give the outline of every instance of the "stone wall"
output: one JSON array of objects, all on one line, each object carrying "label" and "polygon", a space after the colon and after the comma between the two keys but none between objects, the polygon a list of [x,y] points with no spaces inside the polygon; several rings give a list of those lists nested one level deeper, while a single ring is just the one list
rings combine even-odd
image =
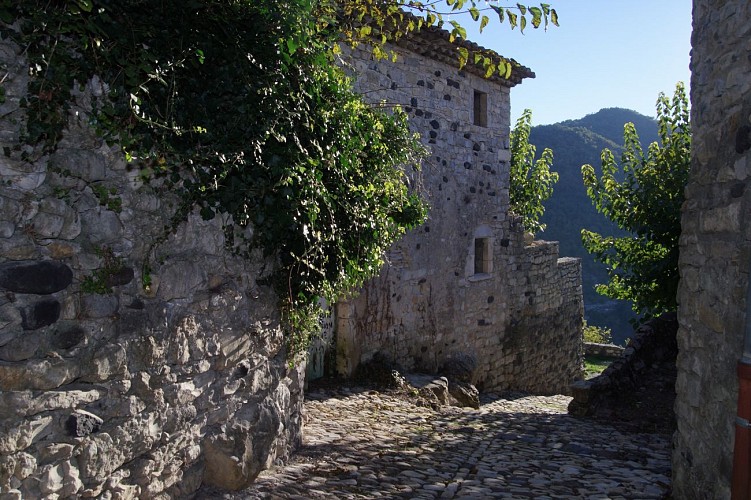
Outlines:
[{"label": "stone wall", "polygon": [[620,357],[625,349],[623,346],[611,344],[605,344],[585,342],[584,345],[584,352],[585,356],[612,357]]},{"label": "stone wall", "polygon": [[680,267],[679,314],[677,396],[675,408],[678,428],[674,441],[673,470],[675,498],[729,498],[737,395],[736,365],[741,356],[747,312],[746,297],[751,256],[751,191],[748,184],[751,164],[751,4],[745,0],[693,0],[693,13],[691,103],[693,139],[692,150],[692,170],[683,210]]},{"label": "stone wall", "polygon": [[614,355],[619,356],[599,375],[590,379],[575,382],[572,386],[573,398],[568,407],[569,414],[580,416],[598,415],[598,410],[620,400],[625,394],[639,388],[650,371],[655,371],[660,364],[674,365],[677,353],[676,334],[678,326],[677,317],[673,312],[650,320],[636,329],[626,348],[604,344],[586,344],[585,349],[589,355],[590,349],[598,355]]},{"label": "stone wall", "polygon": [[429,219],[392,248],[382,274],[367,285],[356,298],[336,305],[337,372],[350,376],[359,364],[380,353],[406,370],[438,372],[447,360],[458,355],[476,360],[475,382],[486,389],[516,388],[539,392],[565,391],[581,369],[582,304],[580,263],[575,259],[558,259],[558,243],[526,241],[519,218],[509,213],[509,152],[510,88],[514,83],[497,79],[490,80],[406,48],[396,46],[397,61],[373,61],[366,50],[345,51],[345,58],[357,78],[356,87],[372,103],[400,104],[409,115],[413,129],[420,134],[430,153],[419,174],[413,175],[413,186],[425,194],[430,204]]},{"label": "stone wall", "polygon": [[186,497],[204,483],[235,489],[249,484],[259,471],[285,455],[299,441],[304,364],[289,368],[273,291],[256,283],[272,267],[259,258],[248,262],[225,252],[221,225],[193,215],[162,243],[158,242],[178,201],[160,182],[143,183],[137,170],[129,169],[117,147],[110,147],[88,130],[88,96],[102,92],[102,83],[92,80],[71,108],[70,125],[57,151],[47,156],[19,143],[19,128],[25,119],[18,100],[25,94],[28,72],[17,47],[3,41],[0,45],[6,100],[0,107],[0,257],[0,493],[1,498],[84,497],[121,498]]}]

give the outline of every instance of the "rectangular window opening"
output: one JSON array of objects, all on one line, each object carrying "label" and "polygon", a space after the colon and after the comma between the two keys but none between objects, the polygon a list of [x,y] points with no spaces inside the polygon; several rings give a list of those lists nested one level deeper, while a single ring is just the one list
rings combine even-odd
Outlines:
[{"label": "rectangular window opening", "polygon": [[492,272],[492,256],[490,238],[475,238],[474,270],[474,274],[488,274]]},{"label": "rectangular window opening", "polygon": [[485,127],[487,127],[487,93],[475,90],[474,89],[473,106],[473,113],[474,125]]}]

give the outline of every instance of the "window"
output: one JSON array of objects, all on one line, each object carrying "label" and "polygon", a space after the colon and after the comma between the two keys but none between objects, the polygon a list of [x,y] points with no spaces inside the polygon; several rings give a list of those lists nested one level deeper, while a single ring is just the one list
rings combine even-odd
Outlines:
[{"label": "window", "polygon": [[473,105],[473,115],[474,125],[485,127],[487,127],[487,94],[476,90],[474,90]]},{"label": "window", "polygon": [[492,255],[491,242],[490,238],[475,238],[474,243],[474,274],[488,274],[492,272]]}]

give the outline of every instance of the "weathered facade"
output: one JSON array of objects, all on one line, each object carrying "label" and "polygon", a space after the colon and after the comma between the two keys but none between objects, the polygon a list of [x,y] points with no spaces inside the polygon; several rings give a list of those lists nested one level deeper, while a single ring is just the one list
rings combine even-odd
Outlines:
[{"label": "weathered facade", "polygon": [[[693,13],[691,103],[693,141],[691,175],[683,208],[680,265],[678,356],[677,398],[675,408],[678,427],[674,441],[673,472],[675,498],[730,498],[738,391],[736,367],[743,351],[743,336],[750,319],[747,293],[751,258],[751,191],[748,186],[751,170],[751,5],[747,1],[693,0]],[[740,472],[747,480],[751,472],[746,466]]]},{"label": "weathered facade", "polygon": [[[285,456],[300,440],[304,364],[288,367],[276,298],[269,288],[255,284],[265,267],[262,259],[246,260],[226,252],[221,225],[194,215],[163,243],[160,239],[179,200],[159,182],[142,183],[138,172],[128,170],[119,147],[110,147],[88,127],[90,95],[102,94],[102,82],[91,81],[72,105],[70,124],[55,154],[41,155],[20,143],[19,130],[25,114],[18,101],[26,94],[29,73],[20,48],[3,40],[0,45],[5,101],[0,107],[0,144],[6,154],[0,155],[0,498],[186,498],[204,482],[233,490],[249,484],[261,470]],[[33,160],[20,158],[23,151]]]},{"label": "weathered facade", "polygon": [[367,284],[356,298],[336,305],[337,370],[350,376],[359,364],[379,353],[405,369],[436,372],[455,355],[476,360],[475,382],[486,389],[516,388],[539,392],[565,391],[580,371],[582,356],[582,307],[580,262],[576,259],[558,259],[558,243],[526,240],[519,218],[509,212],[509,172],[510,88],[533,74],[526,68],[518,66],[509,81],[498,76],[485,79],[482,69],[457,69],[455,48],[448,44],[446,31],[428,30],[391,48],[399,55],[396,61],[374,61],[367,50],[358,49],[345,53],[356,77],[356,87],[370,102],[402,105],[431,154],[413,179],[415,188],[426,194],[430,205],[428,221],[393,247],[381,275]]}]

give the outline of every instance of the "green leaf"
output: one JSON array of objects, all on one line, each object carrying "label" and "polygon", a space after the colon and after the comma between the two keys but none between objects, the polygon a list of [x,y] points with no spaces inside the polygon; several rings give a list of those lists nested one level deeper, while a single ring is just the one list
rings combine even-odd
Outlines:
[{"label": "green leaf", "polygon": [[78,6],[82,11],[87,12],[91,12],[93,8],[93,4],[92,0],[76,0],[76,2]]},{"label": "green leaf", "polygon": [[455,36],[459,36],[463,39],[467,40],[467,36],[466,29],[460,25],[457,21],[453,20],[448,21],[453,27],[454,28],[451,33],[451,34]]},{"label": "green leaf", "polygon": [[471,7],[469,10],[470,16],[471,16],[473,21],[478,21],[478,20],[480,16],[479,10],[475,7]]},{"label": "green leaf", "polygon": [[469,55],[468,51],[469,50],[464,47],[458,47],[459,57],[460,69],[464,67],[469,59]]},{"label": "green leaf", "polygon": [[526,17],[521,17],[520,20],[520,31],[523,33],[527,23]]},{"label": "green leaf", "polygon": [[483,15],[480,22],[479,31],[482,32],[484,28],[488,25],[489,21],[489,20],[488,16]]},{"label": "green leaf", "polygon": [[556,26],[558,27],[559,25],[558,16],[556,11],[554,10],[556,9],[551,9],[550,14],[551,18],[551,22]]},{"label": "green leaf", "polygon": [[489,6],[495,11],[497,12],[499,19],[499,23],[503,24],[504,20],[504,9],[494,5]]},{"label": "green leaf", "polygon": [[521,16],[525,16],[527,10],[525,6],[521,4],[517,3],[517,7],[519,10],[521,14]]},{"label": "green leaf", "polygon": [[518,16],[513,12],[509,9],[506,9],[506,13],[508,17],[512,30],[517,26],[517,22]]},{"label": "green leaf", "polygon": [[533,27],[536,29],[541,25],[542,21],[542,11],[540,8],[536,7],[530,7],[529,10],[533,17],[531,22],[532,22]]}]

